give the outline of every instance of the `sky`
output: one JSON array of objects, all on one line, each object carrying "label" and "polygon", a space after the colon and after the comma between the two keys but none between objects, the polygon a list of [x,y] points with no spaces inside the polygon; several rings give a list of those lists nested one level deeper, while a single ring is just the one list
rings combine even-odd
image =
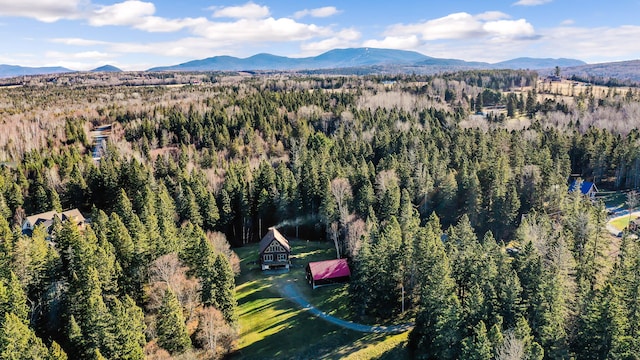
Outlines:
[{"label": "sky", "polygon": [[62,66],[75,70],[87,70],[109,64],[128,70],[144,70],[154,66],[171,65],[218,55],[245,57],[261,53],[293,57],[314,56],[335,48],[368,47],[413,50],[428,56],[476,61],[497,62],[519,57],[559,57],[579,59],[591,63],[640,59],[640,0],[597,1],[593,0],[346,0],[339,1],[309,0],[256,0],[248,1],[188,0],[178,1],[156,0],[0,0],[0,64],[31,66]]}]

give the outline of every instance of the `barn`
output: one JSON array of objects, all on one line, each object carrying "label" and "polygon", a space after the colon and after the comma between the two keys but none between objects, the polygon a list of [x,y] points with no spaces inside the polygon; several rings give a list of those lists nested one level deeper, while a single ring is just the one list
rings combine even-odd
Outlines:
[{"label": "barn", "polygon": [[290,259],[291,249],[288,241],[275,227],[270,227],[266,235],[261,240],[259,246],[259,260],[262,270],[277,269],[289,269],[290,265]]},{"label": "barn", "polygon": [[346,259],[333,259],[335,260],[330,260],[315,262],[311,262],[307,265],[306,272],[306,278],[309,283],[314,289],[320,286],[348,282],[350,278],[351,273]]}]

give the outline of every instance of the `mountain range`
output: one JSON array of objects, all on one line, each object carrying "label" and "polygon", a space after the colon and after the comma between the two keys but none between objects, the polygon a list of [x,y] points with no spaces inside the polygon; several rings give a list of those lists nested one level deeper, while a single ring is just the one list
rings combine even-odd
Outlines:
[{"label": "mountain range", "polygon": [[534,70],[559,66],[577,66],[587,64],[581,60],[569,59],[551,59],[519,58],[493,64],[482,62],[471,62],[455,59],[446,59],[430,57],[414,51],[368,48],[351,48],[347,49],[334,49],[314,57],[296,58],[285,57],[268,54],[259,54],[246,58],[239,58],[228,56],[219,56],[198,60],[191,61],[177,65],[153,68],[148,71],[245,71],[274,70],[278,71],[291,70],[311,70],[368,67],[372,66],[417,67],[461,68],[470,69],[496,69],[500,68],[519,69],[530,69]]},{"label": "mountain range", "polygon": [[[535,70],[552,69],[559,65],[563,74],[575,73],[580,74],[589,74],[597,72],[597,76],[605,77],[614,75],[624,79],[640,79],[640,71],[637,60],[624,62],[597,64],[587,64],[583,61],[574,59],[529,58],[523,57],[495,63],[479,62],[430,57],[414,51],[370,48],[333,49],[315,57],[294,58],[262,53],[244,59],[230,56],[217,56],[169,66],[151,68],[147,71],[281,71],[301,71],[351,73],[432,73],[447,71],[478,69],[526,69]],[[28,75],[68,73],[77,71],[62,67],[25,67],[13,65],[0,65],[0,78]],[[106,65],[90,71],[95,72],[119,72],[122,70],[110,65]],[[610,67],[616,70],[609,71]]]}]

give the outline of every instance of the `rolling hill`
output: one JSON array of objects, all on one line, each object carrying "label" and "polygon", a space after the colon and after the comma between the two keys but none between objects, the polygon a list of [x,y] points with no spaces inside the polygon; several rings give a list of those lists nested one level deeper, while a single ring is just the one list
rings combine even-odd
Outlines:
[{"label": "rolling hill", "polygon": [[632,82],[636,83],[640,82],[640,60],[629,60],[631,61],[611,62],[607,63],[589,64],[578,66],[574,66],[563,68],[561,69],[563,76],[568,77],[574,76],[582,78],[586,81],[591,81],[605,83],[610,79],[615,79],[624,82]]},{"label": "rolling hill", "polygon": [[26,67],[15,65],[0,65],[0,78],[13,77],[19,76],[30,75],[52,74],[73,72],[75,71],[62,67]]},{"label": "rolling hill", "polygon": [[99,67],[89,71],[91,72],[107,72],[112,73],[121,72],[123,71],[119,68],[111,65],[106,65]]},{"label": "rolling hill", "polygon": [[522,57],[492,64],[493,68],[522,69],[529,69],[533,70],[553,68],[557,66],[562,67],[577,66],[586,65],[584,61],[573,59],[560,58],[556,59],[552,58],[538,58]]}]

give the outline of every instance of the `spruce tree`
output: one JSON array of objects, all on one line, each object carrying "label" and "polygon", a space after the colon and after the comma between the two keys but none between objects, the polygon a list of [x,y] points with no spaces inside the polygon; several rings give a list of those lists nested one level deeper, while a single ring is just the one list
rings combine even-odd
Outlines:
[{"label": "spruce tree", "polygon": [[473,335],[464,339],[462,342],[462,347],[461,358],[471,360],[492,360],[492,345],[488,338],[485,323],[481,320],[474,328]]},{"label": "spruce tree", "polygon": [[218,252],[214,265],[217,275],[215,280],[216,292],[215,291],[216,296],[215,303],[217,307],[222,313],[226,322],[229,323],[234,323],[237,319],[236,311],[235,286],[234,275],[228,260],[224,254]]},{"label": "spruce tree", "polygon": [[167,289],[163,298],[162,304],[159,310],[156,330],[157,328],[158,343],[161,347],[173,354],[177,354],[182,353],[191,347],[191,341],[187,332],[185,321],[181,307],[174,293],[169,289]]},{"label": "spruce tree", "polygon": [[19,360],[46,359],[50,356],[47,348],[31,329],[27,326],[24,320],[12,313],[6,313],[3,318],[0,328],[0,358],[7,360]]}]

